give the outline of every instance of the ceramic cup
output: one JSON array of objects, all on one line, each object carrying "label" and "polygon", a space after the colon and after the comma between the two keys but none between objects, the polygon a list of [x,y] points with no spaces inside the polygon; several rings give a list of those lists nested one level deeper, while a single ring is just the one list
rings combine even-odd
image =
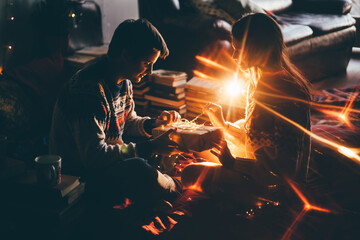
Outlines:
[{"label": "ceramic cup", "polygon": [[42,185],[53,186],[60,184],[61,180],[61,157],[56,155],[42,155],[35,158],[36,172],[37,178],[37,182]]}]

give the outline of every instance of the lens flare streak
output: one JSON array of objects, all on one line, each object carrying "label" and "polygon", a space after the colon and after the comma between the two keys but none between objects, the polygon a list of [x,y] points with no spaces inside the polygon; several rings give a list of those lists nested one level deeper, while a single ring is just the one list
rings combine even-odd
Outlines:
[{"label": "lens flare streak", "polygon": [[331,147],[350,159],[360,164],[360,158],[355,151],[342,145],[336,143],[324,138],[317,135],[306,129],[302,126],[277,112],[261,103],[259,101],[255,101],[259,106],[263,108],[277,116],[291,124],[298,128],[311,137]]},{"label": "lens flare streak", "polygon": [[208,66],[211,66],[219,69],[224,70],[228,72],[233,72],[232,70],[226,67],[211,60],[207,58],[197,55],[195,58],[201,62]]},{"label": "lens flare streak", "polygon": [[316,206],[311,204],[301,191],[288,179],[286,179],[288,183],[297,195],[300,198],[304,205],[302,210],[296,217],[285,233],[281,239],[283,240],[287,240],[290,239],[291,236],[296,226],[297,226],[308,211],[317,211],[327,213],[331,213],[331,211],[327,209]]}]

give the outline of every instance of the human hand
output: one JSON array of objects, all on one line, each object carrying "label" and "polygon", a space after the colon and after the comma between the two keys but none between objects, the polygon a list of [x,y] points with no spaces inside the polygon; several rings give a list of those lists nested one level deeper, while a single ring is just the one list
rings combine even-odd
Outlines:
[{"label": "human hand", "polygon": [[160,115],[155,121],[155,126],[157,127],[162,125],[166,125],[171,123],[179,121],[181,118],[180,114],[177,112],[173,110],[169,111],[163,111]]},{"label": "human hand", "polygon": [[228,147],[227,143],[225,139],[224,139],[219,142],[221,143],[213,143],[214,145],[215,150],[213,149],[210,150],[212,154],[219,158],[219,160],[222,164],[223,166],[228,168],[232,167],[235,161],[235,159],[231,153],[230,149]]},{"label": "human hand", "polygon": [[222,107],[220,105],[213,103],[210,102],[204,106],[203,110],[209,117],[212,124],[217,127],[221,127],[225,128],[226,124],[224,119],[222,111]]},{"label": "human hand", "polygon": [[169,130],[153,139],[150,140],[150,144],[153,151],[157,152],[160,154],[165,154],[170,155],[175,154],[179,152],[177,149],[178,148],[178,144],[174,141],[172,140],[171,135],[177,130],[175,129],[169,129]]}]

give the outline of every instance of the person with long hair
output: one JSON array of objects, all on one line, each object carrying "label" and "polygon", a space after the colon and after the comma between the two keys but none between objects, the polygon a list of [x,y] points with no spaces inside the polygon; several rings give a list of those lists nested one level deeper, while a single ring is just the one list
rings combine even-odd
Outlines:
[{"label": "person with long hair", "polygon": [[[245,16],[236,22],[232,28],[232,42],[234,50],[233,58],[237,61],[240,71],[248,72],[247,104],[246,102],[245,118],[234,123],[226,122],[222,114],[222,107],[211,102],[204,108],[213,125],[222,127],[229,141],[233,141],[238,146],[245,150],[240,157],[256,159],[260,164],[275,174],[301,181],[306,179],[310,148],[310,138],[302,129],[310,130],[310,108],[309,103],[311,99],[310,90],[310,84],[290,61],[286,53],[286,49],[280,27],[272,18],[265,14],[258,13]],[[225,166],[235,161],[224,142],[218,148],[221,153],[216,153]]]},{"label": "person with long hair", "polygon": [[[221,183],[234,184],[238,178],[244,187],[243,176],[251,177],[256,182],[263,186],[282,183],[285,178],[300,182],[306,182],[310,153],[310,136],[304,132],[311,129],[310,116],[310,84],[290,61],[286,53],[286,48],[280,28],[276,21],[266,14],[257,13],[247,15],[235,22],[232,28],[232,44],[234,49],[233,58],[238,63],[238,71],[247,77],[247,88],[245,117],[233,123],[225,121],[220,104],[209,103],[203,108],[214,126],[221,127],[224,133],[225,139],[216,145],[212,153],[218,157],[222,165],[214,167],[201,166],[201,163],[185,168],[182,177],[184,186],[188,187],[196,182],[191,175],[195,175],[205,168],[212,169],[206,178],[208,188],[219,187]],[[236,147],[229,149],[229,142]]]}]

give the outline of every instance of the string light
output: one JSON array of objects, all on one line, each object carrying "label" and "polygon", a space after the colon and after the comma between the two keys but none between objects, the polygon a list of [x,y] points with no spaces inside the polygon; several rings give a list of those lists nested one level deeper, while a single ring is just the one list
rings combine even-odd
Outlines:
[{"label": "string light", "polygon": [[8,49],[11,50],[12,48],[11,44],[10,46],[9,44]]},{"label": "string light", "polygon": [[12,21],[16,18],[12,16],[10,19]]}]

